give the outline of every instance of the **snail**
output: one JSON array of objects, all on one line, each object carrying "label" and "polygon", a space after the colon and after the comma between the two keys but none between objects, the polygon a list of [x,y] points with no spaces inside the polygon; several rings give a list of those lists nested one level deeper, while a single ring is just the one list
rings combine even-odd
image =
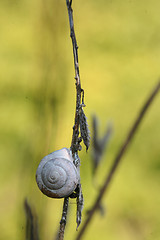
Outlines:
[{"label": "snail", "polygon": [[39,188],[42,192],[44,194],[52,198],[63,198],[68,196],[72,194],[75,189],[80,181],[80,177],[76,167],[75,166],[73,162],[73,160],[71,152],[68,148],[63,148],[61,149],[53,152],[43,158],[40,163],[37,169],[36,174],[36,181]]}]

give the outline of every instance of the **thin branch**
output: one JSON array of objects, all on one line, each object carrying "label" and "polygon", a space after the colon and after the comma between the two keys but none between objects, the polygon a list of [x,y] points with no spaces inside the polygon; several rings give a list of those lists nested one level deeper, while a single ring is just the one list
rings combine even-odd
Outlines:
[{"label": "thin branch", "polygon": [[[78,47],[74,29],[73,14],[72,4],[72,0],[66,0],[66,3],[68,11],[70,30],[70,36],[72,40],[73,49],[74,63],[75,72],[76,88],[76,108],[74,124],[73,129],[72,140],[70,149],[71,149],[74,162],[75,166],[76,166],[78,171],[79,171],[80,160],[78,155],[78,151],[80,150],[79,130],[80,122],[81,102],[81,94],[82,90],[81,87],[79,70],[78,55]],[[64,201],[62,217],[60,223],[59,240],[63,240],[66,222],[68,206],[69,202],[69,198],[65,198]],[[81,188],[79,187],[77,198],[77,228],[81,222],[81,212],[82,208],[81,206],[82,204],[80,200],[79,202],[79,197],[82,196]]]},{"label": "thin branch", "polygon": [[62,240],[64,239],[64,233],[66,224],[67,214],[68,209],[69,197],[65,197],[67,198],[64,198],[63,208],[62,217],[60,223],[59,238],[57,239]]},{"label": "thin branch", "polygon": [[[72,156],[74,161],[75,166],[76,166],[80,176],[80,167],[79,169],[80,163],[80,159],[77,152],[81,150],[79,134],[80,122],[80,118],[82,110],[81,101],[81,94],[83,91],[83,97],[82,101],[84,98],[84,92],[81,88],[80,75],[79,71],[78,52],[78,47],[75,32],[74,28],[73,13],[72,4],[72,0],[66,0],[67,7],[68,11],[69,20],[70,30],[70,35],[72,42],[73,49],[74,63],[75,72],[76,88],[76,107],[74,124],[73,129],[72,139],[71,146],[70,148],[72,152]],[[81,214],[83,203],[83,196],[81,188],[81,184],[79,182],[79,185],[77,187],[77,229],[81,222]]]},{"label": "thin branch", "polygon": [[96,199],[90,212],[86,220],[83,224],[83,226],[77,236],[76,240],[82,239],[81,238],[88,226],[97,208],[98,208],[102,198],[107,190],[110,183],[113,178],[115,172],[124,154],[128,148],[131,141],[144,117],[151,104],[155,98],[158,93],[160,89],[160,81],[158,81],[158,83],[154,89],[150,94],[142,108],[138,116],[130,130],[127,137],[122,145],[115,158],[112,166],[109,173],[106,178],[102,187],[100,190],[99,194]]},{"label": "thin branch", "polygon": [[71,6],[72,2],[73,1],[66,0],[67,7],[68,11],[69,20],[70,28],[70,36],[72,40],[73,49],[74,63],[75,72],[76,88],[76,107],[75,118],[75,122],[73,128],[73,133],[72,138],[71,149],[73,156],[74,159],[75,157],[75,153],[78,152],[79,141],[79,129],[80,119],[81,101],[81,91],[82,93],[81,87],[80,76],[79,72],[78,53],[78,47],[74,29],[73,14],[73,10]]}]

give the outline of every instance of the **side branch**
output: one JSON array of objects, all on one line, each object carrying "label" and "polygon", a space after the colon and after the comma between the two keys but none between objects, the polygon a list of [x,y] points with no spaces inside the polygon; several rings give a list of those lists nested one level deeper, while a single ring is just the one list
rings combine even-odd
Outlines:
[{"label": "side branch", "polygon": [[95,212],[99,205],[104,194],[108,188],[109,185],[120,162],[130,143],[138,128],[151,104],[155,98],[158,93],[160,89],[160,81],[158,81],[158,83],[147,99],[140,112],[138,116],[130,130],[127,137],[122,145],[115,158],[112,166],[109,173],[106,178],[104,183],[101,189],[100,190],[99,194],[96,199],[90,212],[80,231],[76,239],[77,240],[81,239],[81,238],[88,226]]}]

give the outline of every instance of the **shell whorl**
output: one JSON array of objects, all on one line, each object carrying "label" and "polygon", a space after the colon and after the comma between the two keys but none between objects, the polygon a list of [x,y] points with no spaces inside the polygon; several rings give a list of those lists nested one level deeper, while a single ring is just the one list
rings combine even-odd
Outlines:
[{"label": "shell whorl", "polygon": [[74,164],[73,163],[72,157],[70,153],[70,150],[66,148],[62,148],[64,149],[58,150],[48,155],[42,159],[38,167],[36,174],[36,180],[39,188],[43,193],[49,197],[56,198],[61,198],[69,196],[75,189],[77,185],[79,182],[79,175],[77,170]]}]

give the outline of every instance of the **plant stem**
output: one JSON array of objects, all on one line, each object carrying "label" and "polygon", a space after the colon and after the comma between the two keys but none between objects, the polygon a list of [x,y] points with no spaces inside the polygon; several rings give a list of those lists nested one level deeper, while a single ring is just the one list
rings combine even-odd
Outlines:
[{"label": "plant stem", "polygon": [[57,239],[62,240],[64,239],[64,234],[66,223],[68,209],[69,197],[65,197],[67,198],[64,198],[63,208],[62,217],[60,223],[59,238]]},{"label": "plant stem", "polygon": [[91,210],[88,215],[86,220],[85,221],[76,238],[76,240],[82,239],[81,238],[82,236],[86,230],[101,201],[101,200],[104,195],[104,194],[108,189],[108,187],[114,175],[124,154],[128,148],[131,141],[144,117],[151,104],[155,98],[158,93],[160,89],[160,81],[158,81],[158,83],[154,89],[152,91],[146,101],[142,107],[140,112],[129,132],[124,142],[118,152],[114,160],[108,175],[107,175],[103,185],[101,188],[99,193],[95,201]]},{"label": "plant stem", "polygon": [[78,47],[74,29],[73,14],[73,10],[71,6],[72,4],[72,0],[66,0],[67,7],[68,11],[69,20],[70,28],[70,36],[72,40],[73,49],[74,63],[75,72],[76,88],[76,106],[75,119],[75,123],[74,123],[72,139],[71,148],[73,156],[74,158],[74,154],[78,151],[78,147],[79,143],[78,144],[79,129],[79,125],[80,119],[79,121],[81,102],[81,86],[79,70],[78,55]]},{"label": "plant stem", "polygon": [[[73,49],[74,63],[75,72],[76,88],[76,109],[74,122],[72,138],[71,146],[70,148],[72,152],[72,156],[74,161],[75,167],[76,165],[78,172],[79,170],[80,160],[78,156],[79,144],[79,130],[80,120],[81,100],[81,91],[82,93],[81,87],[80,76],[79,72],[78,53],[78,47],[74,29],[73,15],[73,11],[71,6],[72,4],[72,0],[66,0],[66,3],[68,11],[70,30],[70,36],[72,40]],[[68,197],[64,199],[63,209],[62,216],[60,223],[59,238],[59,240],[63,240],[64,238],[64,234],[66,222],[68,206],[69,202],[69,197]],[[77,201],[77,209],[78,221],[77,225],[80,224],[81,220],[81,215],[80,210],[82,209],[78,207],[79,201]],[[79,196],[77,196],[77,199],[79,199]],[[82,194],[81,192],[78,194]]]}]

